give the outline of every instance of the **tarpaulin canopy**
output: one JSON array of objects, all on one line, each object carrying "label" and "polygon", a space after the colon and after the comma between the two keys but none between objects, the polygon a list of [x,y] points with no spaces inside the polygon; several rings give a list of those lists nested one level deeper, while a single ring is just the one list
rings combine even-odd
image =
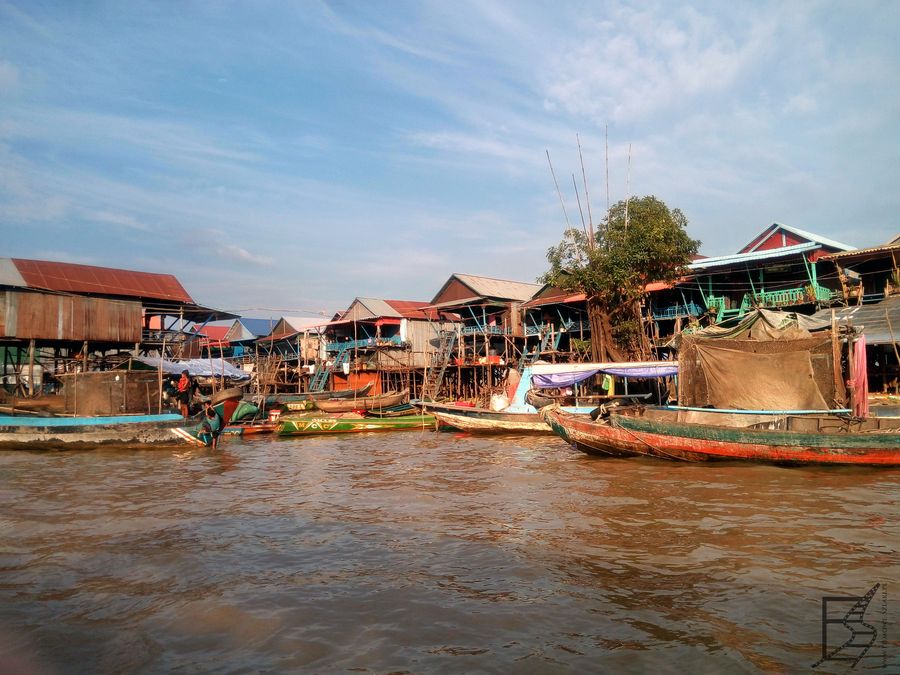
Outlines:
[{"label": "tarpaulin canopy", "polygon": [[689,335],[696,338],[770,340],[776,340],[808,338],[814,332],[830,328],[830,320],[824,317],[812,317],[794,312],[786,312],[759,308],[751,311],[739,319],[733,319],[700,329],[676,334],[668,344],[680,349],[682,339]]},{"label": "tarpaulin canopy", "polygon": [[227,362],[218,359],[193,359],[178,361],[172,361],[162,360],[158,357],[140,356],[132,360],[143,364],[154,370],[160,369],[164,372],[171,375],[179,375],[186,369],[192,377],[220,377],[224,376],[236,380],[243,380],[251,378],[249,374]]},{"label": "tarpaulin canopy", "polygon": [[651,366],[632,368],[603,368],[602,372],[618,376],[630,378],[660,378],[678,375],[678,365],[673,363],[672,365],[658,366]]},{"label": "tarpaulin canopy", "polygon": [[536,388],[558,388],[567,387],[587,379],[601,371],[599,369],[573,372],[564,372],[548,374],[534,374],[532,377],[532,385]]},{"label": "tarpaulin canopy", "polygon": [[[536,388],[558,388],[567,387],[587,379],[601,372],[622,377],[633,378],[656,378],[678,375],[678,363],[664,362],[637,362],[631,363],[569,364],[569,369],[563,364],[556,365],[551,372],[539,372],[542,368],[536,365],[532,377],[532,385]],[[543,367],[548,370],[548,365]]]}]

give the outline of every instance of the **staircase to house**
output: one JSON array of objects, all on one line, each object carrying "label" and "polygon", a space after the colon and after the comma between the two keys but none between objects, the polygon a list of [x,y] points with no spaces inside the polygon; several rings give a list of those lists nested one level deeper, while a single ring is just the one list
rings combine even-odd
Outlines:
[{"label": "staircase to house", "polygon": [[[523,373],[525,368],[533,364],[547,348],[549,344],[551,336],[553,332],[547,329],[543,334],[540,344],[530,351],[527,348],[519,360],[518,369],[519,374]],[[560,332],[556,332],[557,337],[554,341],[554,348],[558,348]]]},{"label": "staircase to house", "polygon": [[434,400],[439,392],[443,379],[457,340],[457,335],[455,331],[441,331],[439,338],[439,343],[436,350],[433,354],[433,362],[431,367],[428,371],[422,391],[422,400]]},{"label": "staircase to house", "polygon": [[331,375],[334,371],[342,367],[344,363],[348,362],[351,354],[351,348],[349,344],[341,344],[330,365],[321,367],[317,369],[310,383],[309,392],[315,392],[324,391]]}]

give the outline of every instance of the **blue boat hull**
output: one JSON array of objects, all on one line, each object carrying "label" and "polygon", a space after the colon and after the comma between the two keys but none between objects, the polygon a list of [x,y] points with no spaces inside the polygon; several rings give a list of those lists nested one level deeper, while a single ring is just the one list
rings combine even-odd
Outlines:
[{"label": "blue boat hull", "polygon": [[97,417],[34,417],[0,416],[0,449],[13,450],[93,449],[99,446],[131,447],[162,446],[205,445],[198,436],[199,425],[178,415],[140,415],[136,416]]}]

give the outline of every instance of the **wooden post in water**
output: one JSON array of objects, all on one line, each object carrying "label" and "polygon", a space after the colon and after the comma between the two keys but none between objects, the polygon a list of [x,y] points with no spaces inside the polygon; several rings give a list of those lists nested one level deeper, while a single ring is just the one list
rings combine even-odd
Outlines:
[{"label": "wooden post in water", "polygon": [[29,345],[29,373],[28,394],[29,398],[34,397],[34,369],[35,347],[35,339],[31,338]]},{"label": "wooden post in water", "polygon": [[[164,333],[163,336],[163,340],[159,358],[158,369],[158,414],[161,414],[162,404],[163,382],[163,361],[165,353],[165,346],[166,338]],[[149,383],[148,386],[148,412],[150,407],[149,396]]]}]

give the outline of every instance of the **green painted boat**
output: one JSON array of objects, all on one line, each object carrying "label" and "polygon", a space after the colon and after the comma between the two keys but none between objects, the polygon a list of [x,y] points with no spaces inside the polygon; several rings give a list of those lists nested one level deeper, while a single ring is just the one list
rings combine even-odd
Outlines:
[{"label": "green painted boat", "polygon": [[279,436],[286,436],[343,433],[410,430],[430,430],[434,428],[435,416],[424,414],[389,417],[373,417],[352,413],[329,414],[315,413],[283,416],[279,421],[277,432]]}]

